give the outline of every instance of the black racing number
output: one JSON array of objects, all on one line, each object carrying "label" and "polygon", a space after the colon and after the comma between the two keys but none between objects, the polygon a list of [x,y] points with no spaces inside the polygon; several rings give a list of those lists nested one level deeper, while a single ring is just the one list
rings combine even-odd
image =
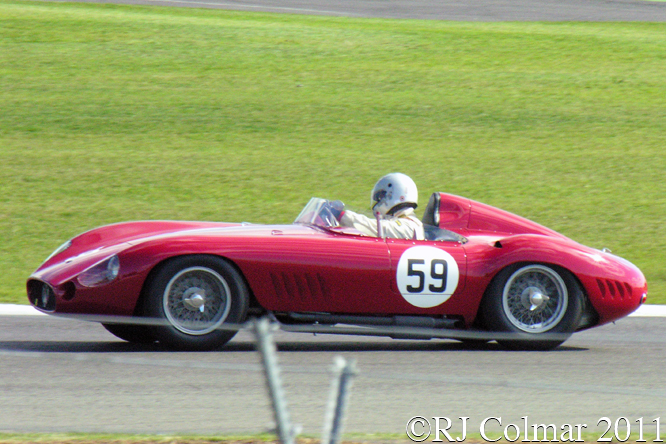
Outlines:
[{"label": "black racing number", "polygon": [[419,280],[418,286],[415,287],[410,285],[406,287],[408,292],[413,293],[420,293],[423,291],[425,283],[425,274],[422,270],[418,270],[414,269],[414,265],[422,265],[426,262],[422,259],[408,259],[408,276],[418,276]]},{"label": "black racing number", "polygon": [[434,259],[431,263],[431,276],[434,280],[438,280],[442,283],[438,286],[431,284],[429,286],[429,291],[436,293],[442,293],[446,290],[448,265],[446,261],[442,259]]},{"label": "black racing number", "polygon": [[[430,266],[430,276],[435,283],[439,282],[439,285],[431,284],[428,287],[431,293],[442,293],[446,290],[448,266],[446,260],[440,259],[432,259]],[[426,276],[424,271],[414,267],[420,265],[425,265],[425,260],[421,259],[408,259],[408,264],[407,275],[411,277],[418,277],[418,285],[415,286],[411,285],[406,286],[407,291],[411,293],[420,293],[424,291]]]}]

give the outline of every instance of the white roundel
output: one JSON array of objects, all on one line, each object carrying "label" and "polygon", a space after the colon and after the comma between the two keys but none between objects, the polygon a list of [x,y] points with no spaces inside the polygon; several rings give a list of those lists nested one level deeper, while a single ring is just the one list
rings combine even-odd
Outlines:
[{"label": "white roundel", "polygon": [[459,268],[453,257],[447,252],[434,247],[426,246],[416,246],[404,251],[398,263],[396,277],[398,289],[406,301],[412,305],[422,308],[428,308],[437,306],[448,300],[455,291],[459,281]]}]

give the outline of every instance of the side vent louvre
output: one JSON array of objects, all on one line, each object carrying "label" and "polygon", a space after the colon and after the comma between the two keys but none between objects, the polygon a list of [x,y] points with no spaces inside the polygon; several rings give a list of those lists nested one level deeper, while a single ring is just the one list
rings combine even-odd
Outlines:
[{"label": "side vent louvre", "polygon": [[308,299],[328,299],[326,289],[323,278],[319,274],[309,273],[293,273],[283,272],[279,273],[271,272],[270,276],[278,298],[291,299],[299,299],[303,300]]},{"label": "side vent louvre", "polygon": [[610,291],[611,298],[614,298],[616,294],[616,289],[612,282],[613,281],[608,281],[607,283],[609,291]]},{"label": "side vent louvre", "polygon": [[624,283],[625,288],[626,290],[626,294],[629,296],[627,297],[631,297],[632,293],[632,287],[628,283]]},{"label": "side vent louvre", "polygon": [[625,293],[625,289],[623,285],[619,281],[615,281],[615,282],[620,298],[624,298]]},{"label": "side vent louvre", "polygon": [[609,280],[596,279],[599,288],[601,293],[602,299],[608,296],[612,299],[617,296],[622,299],[626,296],[630,297],[632,293],[632,287],[628,283],[624,283],[619,281]]},{"label": "side vent louvre", "polygon": [[602,279],[597,279],[597,283],[599,288],[601,292],[602,297],[606,297],[606,287]]}]

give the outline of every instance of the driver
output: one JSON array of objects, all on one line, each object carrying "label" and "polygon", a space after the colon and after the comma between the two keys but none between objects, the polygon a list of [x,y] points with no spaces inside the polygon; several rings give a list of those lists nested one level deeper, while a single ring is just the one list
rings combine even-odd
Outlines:
[{"label": "driver", "polygon": [[424,231],[422,222],[415,215],[414,209],[417,207],[418,193],[416,185],[412,179],[403,173],[391,173],[381,178],[375,185],[371,194],[371,202],[372,208],[379,221],[351,211],[345,211],[343,202],[335,201],[329,204],[340,225],[354,228],[369,236],[378,237],[378,225],[381,225],[381,237],[424,240]]}]

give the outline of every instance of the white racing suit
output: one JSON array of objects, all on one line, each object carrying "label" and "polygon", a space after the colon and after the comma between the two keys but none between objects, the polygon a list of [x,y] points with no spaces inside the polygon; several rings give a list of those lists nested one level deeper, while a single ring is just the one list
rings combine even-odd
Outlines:
[{"label": "white racing suit", "polygon": [[[422,222],[415,216],[414,209],[407,208],[398,212],[392,216],[386,216],[380,220],[383,236],[389,238],[407,239],[424,240],[424,231]],[[377,224],[377,220],[351,211],[345,211],[339,221],[341,226],[354,228],[369,236],[378,237]]]}]

